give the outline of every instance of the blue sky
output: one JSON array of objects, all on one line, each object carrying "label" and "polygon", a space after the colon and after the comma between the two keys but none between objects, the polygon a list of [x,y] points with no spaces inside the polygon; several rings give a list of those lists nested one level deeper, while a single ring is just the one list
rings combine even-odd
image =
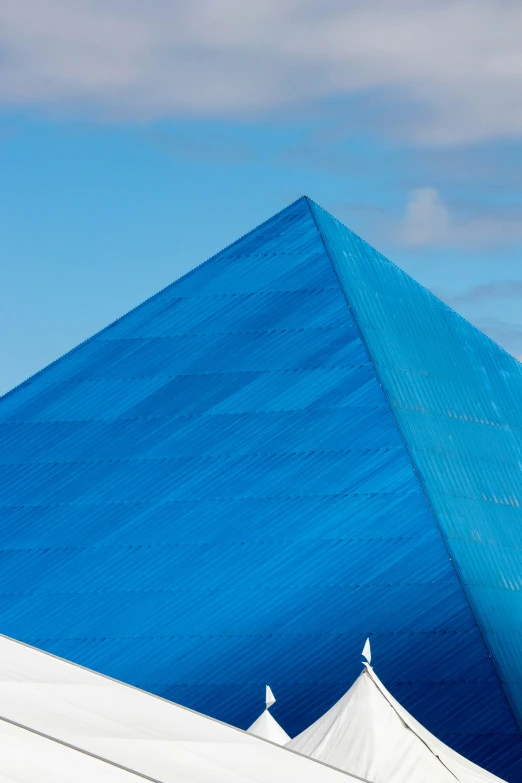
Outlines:
[{"label": "blue sky", "polygon": [[509,0],[284,0],[192,0],[191,4],[170,0],[3,0],[0,7],[0,290],[0,392],[4,392],[305,192],[439,295],[515,355],[522,357],[522,52],[522,4]]}]

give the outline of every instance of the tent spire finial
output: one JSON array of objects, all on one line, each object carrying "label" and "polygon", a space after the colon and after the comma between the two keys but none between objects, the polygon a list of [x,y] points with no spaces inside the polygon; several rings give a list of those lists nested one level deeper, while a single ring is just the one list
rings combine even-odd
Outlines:
[{"label": "tent spire finial", "polygon": [[274,704],[276,700],[274,695],[270,687],[267,684],[266,689],[266,699],[265,697],[266,705],[266,709],[268,709]]},{"label": "tent spire finial", "polygon": [[364,664],[369,666],[371,663],[371,647],[369,638],[367,638],[362,651],[362,655],[365,659]]}]

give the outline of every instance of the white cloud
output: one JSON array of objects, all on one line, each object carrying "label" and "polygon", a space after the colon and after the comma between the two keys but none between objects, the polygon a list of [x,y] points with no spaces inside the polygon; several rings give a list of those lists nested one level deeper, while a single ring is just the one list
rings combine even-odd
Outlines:
[{"label": "white cloud", "polygon": [[498,247],[522,240],[522,211],[519,204],[482,207],[479,211],[457,205],[452,211],[444,201],[438,190],[431,188],[419,188],[409,192],[404,214],[398,226],[396,237],[401,244],[415,247],[436,247],[479,248]]},{"label": "white cloud", "polygon": [[424,188],[410,191],[408,201],[399,232],[399,238],[405,245],[420,246],[432,246],[445,243],[451,231],[449,213],[437,190],[433,188]]},{"label": "white cloud", "polygon": [[81,111],[110,117],[159,118],[177,115],[236,115],[279,110],[364,93],[376,96],[385,92],[389,112],[391,96],[395,97],[398,117],[395,121],[407,137],[425,143],[441,144],[522,135],[522,4],[517,0],[263,0],[27,0],[0,0],[0,103],[6,106],[41,106],[64,112]]}]

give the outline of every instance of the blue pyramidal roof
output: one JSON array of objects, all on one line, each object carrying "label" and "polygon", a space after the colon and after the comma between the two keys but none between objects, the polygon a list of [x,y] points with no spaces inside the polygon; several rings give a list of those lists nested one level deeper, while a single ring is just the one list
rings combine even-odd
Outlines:
[{"label": "blue pyramidal roof", "polygon": [[378,674],[409,711],[448,744],[510,781],[522,780],[522,686],[522,606],[520,552],[522,521],[522,365],[312,202],[303,198],[0,399],[0,631],[245,728],[259,713],[267,680],[279,695],[273,715],[294,736],[331,706],[359,673],[361,644],[369,633]]}]

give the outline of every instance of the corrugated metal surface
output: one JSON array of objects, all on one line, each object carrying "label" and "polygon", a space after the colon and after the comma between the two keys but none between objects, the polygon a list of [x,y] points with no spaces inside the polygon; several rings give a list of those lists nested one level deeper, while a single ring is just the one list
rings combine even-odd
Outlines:
[{"label": "corrugated metal surface", "polygon": [[[310,205],[388,399],[482,633],[520,725],[522,716],[522,367],[520,363],[314,203]],[[522,779],[521,767],[517,766],[516,779]],[[520,756],[520,745],[517,740],[516,753]]]},{"label": "corrugated metal surface", "polygon": [[306,200],[302,199],[0,400],[0,628],[3,632],[245,728],[260,713],[267,681],[279,697],[273,713],[291,735],[297,733],[328,708],[359,674],[359,651],[370,631],[379,674],[401,702],[441,738],[500,774],[516,779],[521,747],[515,723],[392,414]]}]

